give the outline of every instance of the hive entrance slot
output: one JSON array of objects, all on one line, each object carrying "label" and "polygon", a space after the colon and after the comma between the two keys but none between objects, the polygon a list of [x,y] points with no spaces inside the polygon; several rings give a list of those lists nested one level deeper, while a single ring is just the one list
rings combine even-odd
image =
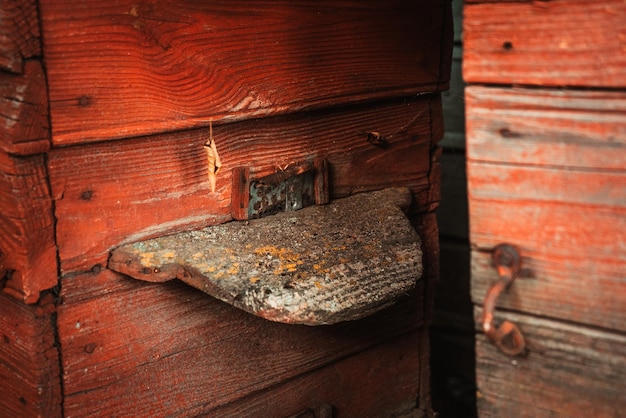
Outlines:
[{"label": "hive entrance slot", "polygon": [[140,280],[160,282],[176,278],[206,293],[255,315],[278,322],[313,325],[329,324],[361,318],[391,305],[402,295],[414,287],[422,272],[420,240],[403,211],[410,203],[411,195],[409,189],[393,188],[335,200],[324,206],[313,206],[294,212],[285,212],[263,218],[229,223],[125,245],[113,250],[108,267]]}]

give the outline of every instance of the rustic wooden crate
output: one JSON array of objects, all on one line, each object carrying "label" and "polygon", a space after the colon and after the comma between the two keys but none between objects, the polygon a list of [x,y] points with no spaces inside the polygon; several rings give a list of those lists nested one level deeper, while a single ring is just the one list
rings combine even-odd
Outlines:
[{"label": "rustic wooden crate", "polygon": [[[449,3],[442,0],[375,2],[245,2],[176,3],[34,2],[8,2],[6,10],[14,19],[0,29],[10,40],[0,54],[3,132],[0,142],[0,225],[0,273],[6,322],[0,354],[1,389],[11,385],[0,402],[0,412],[12,415],[156,415],[282,416],[332,405],[337,416],[415,415],[429,412],[428,336],[425,327],[431,316],[432,285],[438,274],[437,226],[433,211],[439,203],[439,141],[443,134],[440,93],[448,84],[451,25]],[[261,176],[322,156],[329,162],[331,199],[392,186],[409,187],[414,200],[408,214],[422,238],[425,274],[415,289],[391,308],[363,320],[326,327],[280,325],[247,314],[180,283],[150,284],[136,281],[106,268],[110,251],[123,243],[231,221],[232,168],[246,166],[254,176]],[[223,160],[215,192],[211,192],[204,145],[211,134]],[[384,147],[368,142],[368,132],[379,132],[386,139]]]}]

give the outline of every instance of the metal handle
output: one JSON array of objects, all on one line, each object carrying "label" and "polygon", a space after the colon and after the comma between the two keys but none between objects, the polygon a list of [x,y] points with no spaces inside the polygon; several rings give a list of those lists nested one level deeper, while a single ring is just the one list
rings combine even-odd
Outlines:
[{"label": "metal handle", "polygon": [[525,343],[524,338],[517,326],[508,321],[504,321],[499,327],[495,327],[494,322],[494,316],[496,300],[501,293],[508,288],[519,274],[521,270],[521,258],[518,249],[512,245],[508,244],[500,244],[494,248],[493,255],[493,260],[499,276],[498,281],[487,291],[484,301],[484,307],[482,321],[482,327],[485,334],[489,339],[505,353],[511,355],[518,355],[525,351]]}]

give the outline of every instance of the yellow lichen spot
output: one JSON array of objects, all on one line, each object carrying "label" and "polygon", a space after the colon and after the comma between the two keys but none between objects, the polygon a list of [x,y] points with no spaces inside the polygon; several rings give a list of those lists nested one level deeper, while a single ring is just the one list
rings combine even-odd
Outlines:
[{"label": "yellow lichen spot", "polygon": [[208,271],[206,272],[212,273],[216,271],[216,267],[212,265],[210,266],[208,266],[206,270]]},{"label": "yellow lichen spot", "polygon": [[252,277],[248,280],[252,283],[256,283],[261,280],[260,279],[259,277]]},{"label": "yellow lichen spot", "polygon": [[314,264],[313,267],[315,270],[319,270],[321,269],[321,265],[319,264]]},{"label": "yellow lichen spot", "polygon": [[163,258],[168,258],[166,259],[174,258],[176,257],[176,253],[173,251],[168,251],[161,254],[159,255]]},{"label": "yellow lichen spot", "polygon": [[193,259],[198,259],[202,257],[203,255],[203,253],[199,252],[195,253],[192,256]]},{"label": "yellow lichen spot", "polygon": [[324,286],[318,281],[315,281],[314,283],[317,288],[320,289]]},{"label": "yellow lichen spot", "polygon": [[239,263],[235,263],[228,269],[227,273],[231,275],[234,275],[239,273]]},{"label": "yellow lichen spot", "polygon": [[212,275],[213,279],[220,279],[224,277],[225,275],[226,274],[222,271],[220,271]]},{"label": "yellow lichen spot", "polygon": [[146,253],[140,253],[139,255],[140,259],[140,263],[144,266],[151,266],[153,261],[154,256],[154,252],[150,252]]},{"label": "yellow lichen spot", "polygon": [[300,259],[300,255],[286,248],[278,248],[274,246],[268,245],[266,246],[260,247],[255,250],[255,254],[259,256],[270,256],[278,259],[282,262],[296,262]]}]

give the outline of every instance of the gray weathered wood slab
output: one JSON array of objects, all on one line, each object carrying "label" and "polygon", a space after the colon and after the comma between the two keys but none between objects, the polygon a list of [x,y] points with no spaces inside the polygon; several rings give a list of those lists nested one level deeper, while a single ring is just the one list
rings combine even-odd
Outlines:
[{"label": "gray weathered wood slab", "polygon": [[403,212],[410,203],[411,197],[409,189],[392,188],[376,192],[361,194],[334,201],[327,205],[310,207],[296,212],[287,212],[261,219],[229,223],[125,245],[114,250],[109,261],[110,268],[140,280],[159,282],[177,278],[202,291],[248,312],[273,321],[314,325],[328,324],[361,318],[391,305],[403,294],[413,287],[422,274],[420,239]]}]

